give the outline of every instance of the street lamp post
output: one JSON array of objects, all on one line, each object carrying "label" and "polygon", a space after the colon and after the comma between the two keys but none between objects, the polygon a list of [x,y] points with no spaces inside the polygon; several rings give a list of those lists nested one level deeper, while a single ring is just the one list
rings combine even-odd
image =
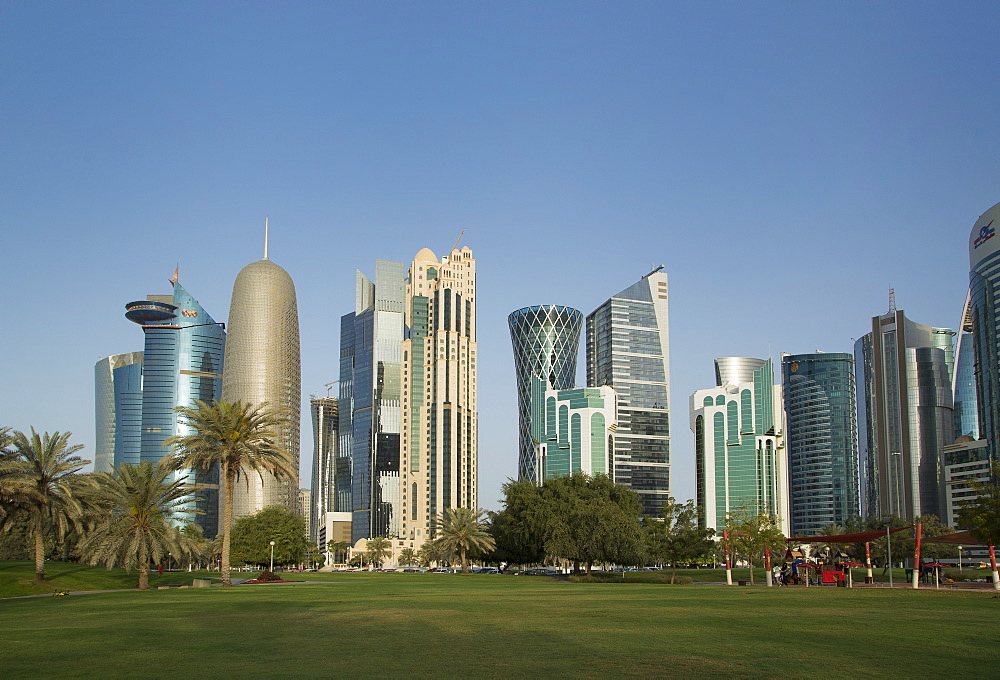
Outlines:
[{"label": "street lamp post", "polygon": [[958,548],[959,568],[960,572],[963,571],[962,556],[962,554],[963,546],[959,545]]},{"label": "street lamp post", "polygon": [[275,541],[271,540],[270,543],[270,571],[273,572],[274,560],[274,551]]},{"label": "street lamp post", "polygon": [[887,561],[889,573],[890,588],[893,588],[893,568],[891,554],[891,540],[890,533],[891,517],[886,516],[882,518],[886,526],[887,546]]}]

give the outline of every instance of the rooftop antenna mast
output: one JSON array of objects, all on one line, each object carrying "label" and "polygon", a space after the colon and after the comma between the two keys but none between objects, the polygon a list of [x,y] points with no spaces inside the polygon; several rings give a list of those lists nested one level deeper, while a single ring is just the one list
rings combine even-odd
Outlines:
[{"label": "rooftop antenna mast", "polygon": [[265,225],[264,244],[264,248],[263,259],[268,261],[268,251],[269,229],[269,222],[268,217],[265,217]]},{"label": "rooftop antenna mast", "polygon": [[889,293],[889,309],[888,314],[895,314],[897,311],[895,295],[894,289],[890,286]]}]

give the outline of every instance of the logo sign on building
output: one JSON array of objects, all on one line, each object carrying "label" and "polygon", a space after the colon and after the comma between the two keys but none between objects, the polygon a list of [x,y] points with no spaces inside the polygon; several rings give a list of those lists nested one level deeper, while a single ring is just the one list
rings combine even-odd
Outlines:
[{"label": "logo sign on building", "polygon": [[181,310],[182,315],[186,317],[197,317],[199,313],[195,310],[191,310],[183,309],[185,310]]},{"label": "logo sign on building", "polygon": [[973,248],[975,249],[991,238],[995,235],[995,229],[991,226],[995,220],[991,220],[988,224],[984,226],[980,229],[979,236],[973,241]]}]

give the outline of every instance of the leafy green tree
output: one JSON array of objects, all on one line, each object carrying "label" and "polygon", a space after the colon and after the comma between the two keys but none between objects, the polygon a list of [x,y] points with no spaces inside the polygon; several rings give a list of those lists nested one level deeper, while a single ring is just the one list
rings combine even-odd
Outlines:
[{"label": "leafy green tree", "polygon": [[747,560],[749,567],[750,584],[753,585],[753,572],[755,560],[763,558],[767,549],[782,555],[785,549],[785,537],[779,527],[777,518],[772,514],[760,512],[754,508],[745,506],[727,514],[726,525],[730,542],[737,556],[741,556]]},{"label": "leafy green tree", "polygon": [[149,590],[148,578],[150,563],[162,563],[168,554],[180,557],[190,549],[181,533],[171,522],[179,513],[188,509],[190,491],[179,481],[170,481],[171,467],[144,461],[136,465],[121,465],[111,473],[98,473],[97,478],[96,500],[107,509],[107,514],[82,541],[80,548],[91,564],[103,564],[109,568],[139,569],[138,589]]},{"label": "leafy green tree", "polygon": [[407,547],[400,551],[400,553],[398,561],[400,565],[407,566],[414,566],[417,562],[417,556],[415,551],[411,548]]},{"label": "leafy green tree", "polygon": [[535,564],[543,562],[545,558],[544,546],[546,521],[538,486],[530,482],[510,480],[501,487],[504,495],[504,509],[499,512],[489,513],[489,531],[495,542],[495,547],[489,558],[503,571],[512,564]]},{"label": "leafy green tree", "polygon": [[468,573],[468,554],[470,550],[488,551],[495,547],[495,541],[489,533],[483,520],[484,510],[465,508],[448,508],[435,519],[435,525],[438,536],[437,540],[444,549],[457,553],[463,573]]},{"label": "leafy green tree", "polygon": [[650,557],[653,561],[668,564],[672,567],[671,584],[675,581],[677,564],[690,562],[712,552],[714,548],[713,536],[715,530],[698,527],[698,509],[693,500],[688,500],[685,504],[676,503],[673,498],[669,498],[664,502],[662,512],[658,518],[645,518],[644,523],[648,540]]},{"label": "leafy green tree", "polygon": [[175,449],[169,458],[174,469],[191,469],[207,472],[218,464],[224,493],[222,526],[221,573],[223,586],[232,586],[230,570],[231,532],[233,521],[233,496],[236,482],[251,473],[262,477],[266,473],[290,480],[297,480],[298,473],[293,464],[291,454],[277,443],[278,430],[288,422],[285,412],[268,409],[266,404],[255,405],[219,400],[210,404],[196,399],[194,408],[178,407],[177,412],[195,433],[167,438],[164,445]]},{"label": "leafy green tree", "polygon": [[976,492],[977,497],[959,510],[959,518],[962,526],[967,527],[973,537],[977,540],[988,545],[1000,546],[1000,461],[992,465],[990,478],[984,482],[972,481],[969,486]]},{"label": "leafy green tree", "polygon": [[392,555],[392,551],[391,542],[386,537],[374,537],[367,540],[366,553],[367,558],[370,564],[378,569],[382,567],[383,562]]},{"label": "leafy green tree", "polygon": [[556,557],[573,561],[575,566],[583,564],[588,575],[592,573],[593,563],[615,563],[625,565],[642,564],[646,558],[644,538],[638,518],[607,498],[594,498],[584,502],[578,502],[552,522],[546,542],[546,552]]},{"label": "leafy green tree", "polygon": [[22,519],[27,521],[28,531],[33,541],[36,582],[42,583],[45,577],[44,566],[47,533],[61,531],[82,512],[84,497],[91,485],[89,476],[77,474],[82,467],[90,462],[74,455],[84,446],[69,444],[70,432],[39,435],[32,427],[30,435],[20,432],[4,433],[10,444],[0,467],[0,499],[3,505],[0,520],[3,529],[8,530]]},{"label": "leafy green tree", "polygon": [[271,553],[270,541],[274,541],[274,563],[281,565],[301,563],[310,544],[305,535],[305,523],[302,517],[286,507],[280,506],[271,506],[261,510],[254,514],[237,519],[233,526],[231,542],[231,558],[244,563],[258,565],[269,565]]}]

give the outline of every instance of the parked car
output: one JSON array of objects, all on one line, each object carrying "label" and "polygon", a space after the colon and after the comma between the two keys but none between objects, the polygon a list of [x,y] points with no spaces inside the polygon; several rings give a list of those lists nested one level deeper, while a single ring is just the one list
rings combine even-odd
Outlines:
[{"label": "parked car", "polygon": [[554,576],[560,573],[553,569],[543,568],[533,568],[518,572],[517,576],[518,575],[539,576]]}]

